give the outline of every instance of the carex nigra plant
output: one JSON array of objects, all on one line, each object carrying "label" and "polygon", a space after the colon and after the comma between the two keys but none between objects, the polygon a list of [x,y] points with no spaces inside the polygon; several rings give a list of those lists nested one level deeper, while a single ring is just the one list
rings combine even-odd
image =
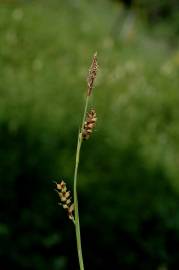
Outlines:
[{"label": "carex nigra plant", "polygon": [[95,53],[93,57],[91,66],[90,67],[87,79],[87,86],[86,99],[84,109],[81,126],[79,130],[77,144],[76,155],[74,175],[73,190],[73,196],[74,202],[72,202],[72,198],[71,193],[67,188],[66,183],[62,180],[58,183],[56,183],[56,190],[59,196],[60,200],[60,204],[67,212],[69,218],[73,223],[75,227],[78,256],[79,262],[80,270],[84,270],[84,266],[83,259],[81,243],[80,227],[79,216],[78,203],[77,184],[78,170],[80,158],[80,154],[82,143],[89,139],[94,129],[95,124],[97,119],[96,112],[94,108],[89,110],[88,106],[90,97],[91,97],[92,91],[94,87],[94,80],[95,82],[98,67],[97,58],[97,53]]}]

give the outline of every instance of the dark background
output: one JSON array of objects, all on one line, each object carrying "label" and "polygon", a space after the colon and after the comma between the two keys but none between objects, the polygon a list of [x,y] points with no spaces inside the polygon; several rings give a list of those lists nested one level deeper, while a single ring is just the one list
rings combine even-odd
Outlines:
[{"label": "dark background", "polygon": [[81,230],[85,269],[103,269],[174,270],[179,268],[179,128],[178,120],[179,116],[179,49],[178,44],[179,22],[179,2],[175,0],[150,1],[144,0],[132,1],[86,0],[16,1],[0,1],[0,230],[0,270],[8,270],[16,268],[20,270],[72,270],[79,269],[77,256],[74,227],[67,217],[65,212],[58,204],[58,197],[54,190],[54,181],[65,180],[71,190],[73,185],[73,176],[78,128],[81,120],[86,90],[86,78],[93,53],[97,50],[100,68],[91,103],[97,110],[98,121],[93,136],[83,146],[80,163],[78,184]]}]

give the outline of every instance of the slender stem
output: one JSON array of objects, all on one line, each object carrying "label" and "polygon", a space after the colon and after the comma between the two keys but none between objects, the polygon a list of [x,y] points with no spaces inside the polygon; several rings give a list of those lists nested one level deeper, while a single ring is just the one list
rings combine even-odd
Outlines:
[{"label": "slender stem", "polygon": [[85,105],[83,117],[82,122],[81,131],[82,131],[84,124],[86,116],[88,105],[89,100],[89,96],[87,94]]},{"label": "slender stem", "polygon": [[81,130],[79,131],[78,138],[76,154],[76,158],[74,176],[74,203],[75,221],[75,225],[76,237],[78,254],[80,269],[80,270],[84,270],[83,257],[82,252],[81,241],[80,226],[79,217],[78,204],[77,187],[77,183],[78,169],[80,157],[80,153],[82,142],[82,131],[84,124],[88,106],[89,96],[87,96],[86,99],[84,111],[82,122]]}]

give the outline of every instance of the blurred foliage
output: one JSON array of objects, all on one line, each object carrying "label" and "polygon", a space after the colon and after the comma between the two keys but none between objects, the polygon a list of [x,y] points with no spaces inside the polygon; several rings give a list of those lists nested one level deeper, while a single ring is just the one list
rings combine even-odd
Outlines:
[{"label": "blurred foliage", "polygon": [[177,0],[163,0],[159,1],[151,0],[152,1],[144,0],[112,0],[122,4],[126,7],[136,7],[142,9],[145,13],[147,15],[152,19],[164,19],[167,17],[173,16],[173,13],[177,14],[176,13],[179,6],[179,4]]},{"label": "blurred foliage", "polygon": [[177,0],[162,0],[158,1],[154,0],[147,1],[149,0],[111,0],[120,4],[121,9],[125,8],[127,10],[133,10],[146,21],[149,28],[153,30],[159,30],[156,32],[171,41],[170,39],[172,38],[172,42],[175,42],[176,37],[179,33],[179,12],[178,14],[179,6],[179,1]]},{"label": "blurred foliage", "polygon": [[144,0],[137,0],[136,3],[137,6],[141,8],[149,15],[151,19],[165,19],[168,17],[174,16],[173,15],[174,12],[175,14],[179,6],[179,4],[177,0],[165,0],[157,1],[153,0],[149,2],[150,1]]},{"label": "blurred foliage", "polygon": [[63,0],[39,3],[28,1],[20,4],[15,1],[7,5],[1,4],[0,13],[0,68],[1,72],[0,93],[0,173],[1,184],[0,199],[1,204],[0,225],[0,243],[1,269],[7,270],[16,267],[20,269],[55,270],[78,269],[75,238],[73,226],[67,219],[63,210],[58,205],[53,182],[63,177],[71,186],[73,172],[77,134],[83,105],[86,86],[85,80],[91,56],[98,49],[100,69],[93,100],[98,116],[98,123],[93,137],[84,144],[80,166],[79,185],[80,216],[82,228],[82,239],[86,269],[159,269],[177,269],[178,264],[179,228],[178,196],[179,184],[178,180],[179,170],[178,162],[179,144],[178,108],[179,100],[178,84],[179,54],[178,49],[172,50],[164,40],[151,38],[137,21],[132,27],[133,34],[118,36],[119,32],[114,30],[118,13],[117,7],[108,1],[102,0],[97,1]]},{"label": "blurred foliage", "polygon": [[170,40],[172,38],[173,43],[174,41],[179,33],[179,12],[178,14],[179,6],[179,1],[177,0],[163,0],[159,1],[151,0],[153,1],[143,0],[137,0],[136,2],[136,6],[139,10],[140,13],[142,11],[143,15],[147,17],[149,23],[149,27],[153,27],[157,24],[159,28],[159,30],[162,34],[164,36]]}]

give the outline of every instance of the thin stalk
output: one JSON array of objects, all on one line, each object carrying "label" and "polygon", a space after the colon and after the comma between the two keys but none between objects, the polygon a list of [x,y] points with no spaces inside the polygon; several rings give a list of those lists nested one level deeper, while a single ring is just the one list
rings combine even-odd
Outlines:
[{"label": "thin stalk", "polygon": [[86,99],[84,111],[81,128],[78,135],[78,140],[77,144],[76,157],[75,167],[74,176],[74,205],[75,223],[74,221],[75,226],[76,236],[77,246],[78,256],[79,260],[80,270],[84,270],[84,266],[83,259],[81,243],[80,225],[79,218],[78,204],[77,187],[77,183],[78,169],[80,157],[80,153],[82,142],[82,131],[84,124],[88,106],[89,96],[87,96]]},{"label": "thin stalk", "polygon": [[83,117],[82,122],[81,131],[82,131],[85,121],[87,111],[89,99],[89,97],[87,94],[85,105]]}]

